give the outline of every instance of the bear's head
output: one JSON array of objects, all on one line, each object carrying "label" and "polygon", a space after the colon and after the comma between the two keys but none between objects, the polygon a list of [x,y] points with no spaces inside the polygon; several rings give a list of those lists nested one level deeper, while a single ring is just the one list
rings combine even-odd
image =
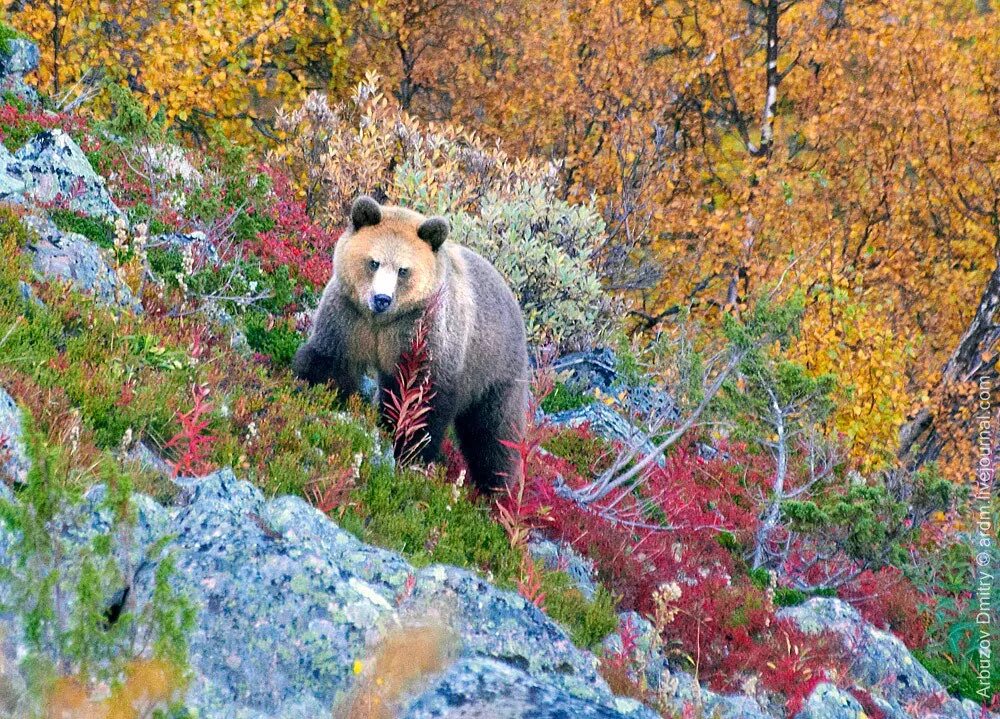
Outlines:
[{"label": "bear's head", "polygon": [[377,322],[387,322],[400,315],[427,306],[441,284],[439,250],[447,237],[449,229],[448,221],[441,217],[426,217],[414,211],[394,206],[382,206],[370,197],[361,196],[352,204],[350,228],[337,243],[334,256],[334,271],[340,290],[361,312],[370,314]]}]

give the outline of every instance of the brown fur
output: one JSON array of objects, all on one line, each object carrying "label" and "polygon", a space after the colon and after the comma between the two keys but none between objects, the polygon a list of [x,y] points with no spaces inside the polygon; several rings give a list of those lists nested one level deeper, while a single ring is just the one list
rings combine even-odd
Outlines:
[{"label": "brown fur", "polygon": [[[428,428],[431,440],[422,454],[427,461],[436,458],[446,427],[453,423],[473,481],[482,490],[495,489],[512,478],[516,469],[512,452],[501,445],[501,440],[517,440],[523,431],[527,404],[528,365],[523,317],[513,293],[490,263],[468,249],[444,240],[448,226],[442,218],[429,218],[405,208],[374,205],[372,199],[360,198],[352,211],[352,227],[339,241],[335,252],[333,277],[325,288],[308,342],[298,351],[292,366],[297,375],[311,382],[334,381],[345,394],[357,392],[362,374],[369,369],[378,372],[381,398],[394,389],[394,374],[401,354],[410,347],[415,323],[437,294],[431,334],[431,373],[435,394]],[[407,268],[410,276],[398,278],[390,309],[378,315],[372,309],[374,272],[368,263],[377,260],[382,273]]]}]

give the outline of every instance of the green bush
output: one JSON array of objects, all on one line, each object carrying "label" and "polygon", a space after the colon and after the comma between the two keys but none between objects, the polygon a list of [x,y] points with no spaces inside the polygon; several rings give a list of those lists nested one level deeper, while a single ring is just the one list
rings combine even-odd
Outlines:
[{"label": "green bush", "polygon": [[286,322],[282,321],[269,323],[266,315],[262,313],[253,313],[246,316],[245,329],[247,342],[251,349],[267,356],[278,366],[285,367],[289,366],[296,351],[303,341],[303,336]]},{"label": "green bush", "polygon": [[550,572],[544,576],[542,587],[545,597],[545,609],[546,613],[569,630],[571,638],[576,645],[591,650],[596,649],[607,636],[616,629],[618,622],[614,598],[604,587],[599,585],[592,601],[588,601],[565,572]]},{"label": "green bush", "polygon": [[541,404],[542,409],[549,414],[575,409],[589,405],[595,401],[595,397],[563,382],[559,382],[554,385],[553,391],[544,398]]}]

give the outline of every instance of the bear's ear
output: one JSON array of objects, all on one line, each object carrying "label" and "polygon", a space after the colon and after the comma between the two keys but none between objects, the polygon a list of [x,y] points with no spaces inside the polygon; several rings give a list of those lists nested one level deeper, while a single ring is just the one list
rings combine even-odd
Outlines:
[{"label": "bear's ear", "polygon": [[434,216],[424,221],[419,227],[417,231],[418,237],[426,242],[431,246],[432,250],[436,252],[447,238],[449,231],[449,223],[444,217]]},{"label": "bear's ear", "polygon": [[372,198],[363,194],[355,200],[351,209],[351,220],[353,228],[356,231],[364,227],[377,225],[381,222],[382,216],[381,209],[378,203]]}]

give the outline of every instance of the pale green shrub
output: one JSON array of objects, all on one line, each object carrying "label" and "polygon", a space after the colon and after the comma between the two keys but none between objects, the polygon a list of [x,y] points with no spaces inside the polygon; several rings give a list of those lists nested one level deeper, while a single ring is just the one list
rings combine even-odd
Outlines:
[{"label": "pale green shrub", "polygon": [[605,334],[609,324],[611,307],[596,271],[590,261],[591,255],[605,240],[605,223],[591,205],[572,205],[556,198],[552,192],[539,183],[524,183],[502,197],[490,192],[481,200],[479,215],[461,211],[450,215],[453,240],[467,246],[488,259],[509,282],[524,310],[530,343],[540,344],[550,340],[566,350],[593,345]]}]

